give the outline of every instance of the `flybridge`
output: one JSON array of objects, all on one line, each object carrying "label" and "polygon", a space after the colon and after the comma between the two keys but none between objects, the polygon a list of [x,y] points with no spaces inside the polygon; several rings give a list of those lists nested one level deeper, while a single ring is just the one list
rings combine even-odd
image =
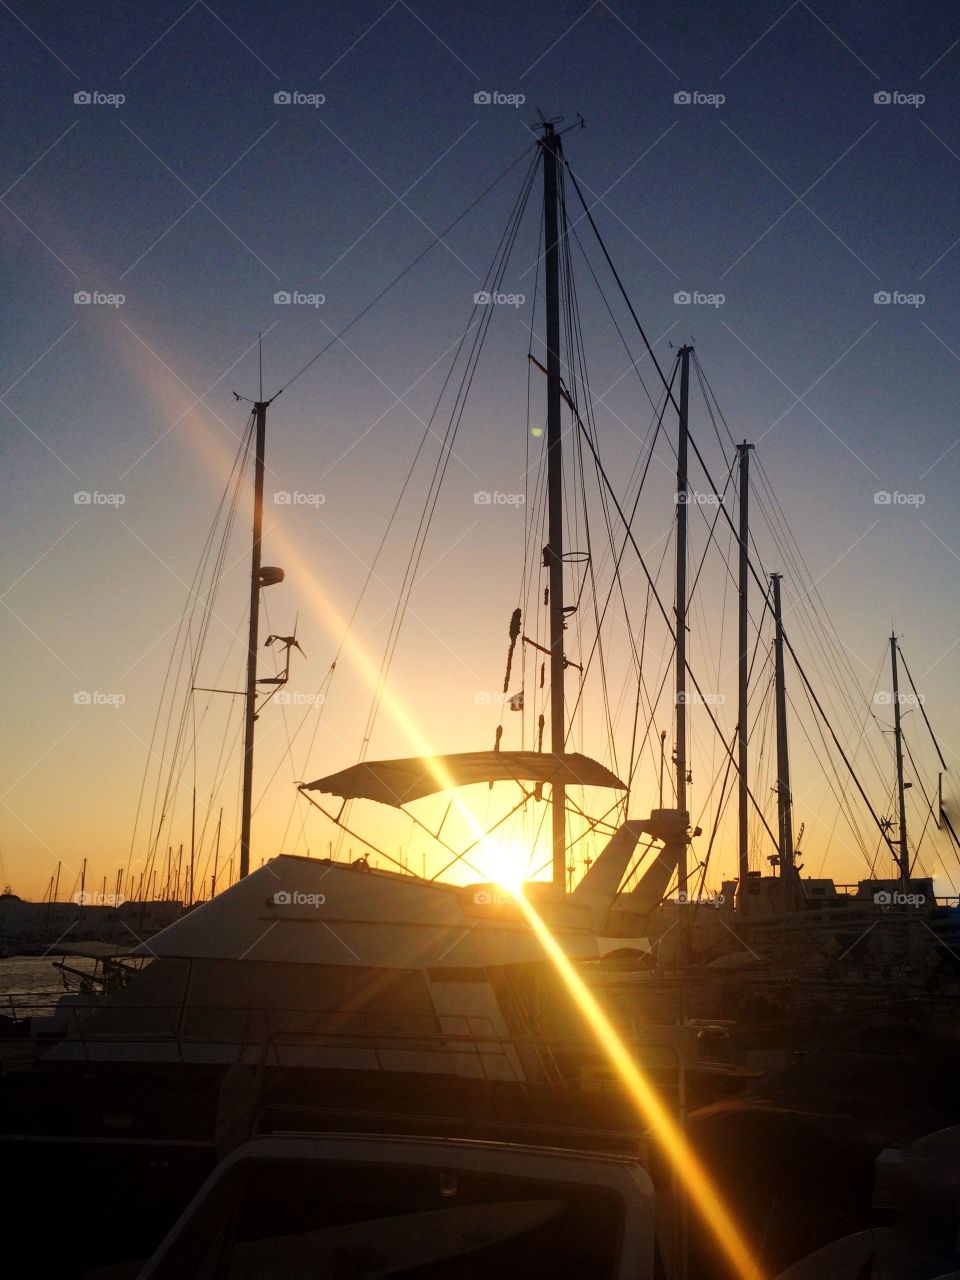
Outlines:
[{"label": "flybridge", "polygon": [[[280,855],[208,903],[203,903],[134,952],[167,958],[237,960],[401,969],[538,962],[543,959],[542,945],[512,896],[500,894],[495,885],[463,886],[369,867],[365,860],[345,863]],[[654,810],[648,819],[626,821],[614,833],[577,887],[568,895],[553,894],[551,884],[534,882],[529,888],[539,914],[565,952],[574,957],[596,958],[608,950],[606,938],[635,938],[637,949],[645,949],[646,917],[659,905],[688,841],[688,814],[673,810]],[[642,835],[664,846],[634,889],[620,892],[632,858]]]}]

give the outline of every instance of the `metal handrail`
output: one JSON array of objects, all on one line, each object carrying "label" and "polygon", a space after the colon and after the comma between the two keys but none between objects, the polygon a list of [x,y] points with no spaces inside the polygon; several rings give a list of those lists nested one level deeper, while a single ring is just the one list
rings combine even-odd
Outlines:
[{"label": "metal handrail", "polygon": [[[385,1071],[381,1054],[409,1047],[427,1053],[448,1054],[452,1052],[462,1052],[463,1047],[471,1048],[485,1080],[490,1079],[482,1046],[489,1045],[497,1051],[496,1055],[508,1063],[515,1081],[519,1081],[515,1067],[505,1047],[511,1038],[487,1034],[437,1031],[432,1035],[385,1032],[313,1032],[296,1028],[278,1028],[268,1034],[262,1041],[260,1060],[257,1065],[258,1090],[266,1070],[271,1049],[274,1053],[276,1066],[281,1066],[278,1050],[281,1041],[289,1045],[292,1040],[316,1042],[323,1046],[334,1044],[372,1049],[378,1070]],[[475,1020],[490,1024],[490,1018],[481,1016]]]},{"label": "metal handrail", "polygon": [[[434,1014],[377,1012],[359,1010],[347,1012],[325,1008],[281,1009],[274,1005],[242,1008],[228,1005],[183,1005],[178,1003],[128,1006],[138,1012],[172,1013],[189,1012],[218,1012],[240,1014],[295,1014],[323,1017],[340,1017],[346,1020],[365,1019],[368,1024],[365,1030],[337,1028],[276,1028],[268,1034],[268,1038],[285,1033],[324,1036],[349,1036],[378,1035],[391,1040],[402,1039],[471,1040],[570,1048],[590,1044],[589,1039],[577,1040],[541,1036],[530,1033],[521,1035],[501,1035],[493,1032],[444,1030],[438,1023],[438,1016]],[[371,1025],[371,1020],[380,1018],[394,1022],[422,1019],[430,1024],[427,1031],[396,1031]],[[88,1004],[72,1004],[64,1011],[73,1014],[104,1008],[94,997]],[[467,1023],[482,1023],[493,1026],[488,1015],[449,1015]],[[638,1044],[668,1044],[664,1041],[637,1040]],[[210,1039],[206,1036],[185,1035],[185,1039]],[[105,1038],[114,1034],[98,1031]],[[258,1037],[255,1043],[262,1044],[262,1038]],[[117,1035],[127,1035],[121,1030]]]},{"label": "metal handrail", "polygon": [[[264,1064],[272,1047],[286,1039],[363,1047],[379,1044],[384,1049],[418,1046],[425,1049],[467,1046],[498,1048],[505,1053],[508,1048],[529,1048],[574,1054],[597,1050],[589,1038],[578,1040],[552,1038],[534,1034],[506,1035],[495,1033],[487,1015],[456,1015],[460,1022],[485,1025],[489,1030],[443,1030],[434,1014],[408,1013],[404,1014],[307,1008],[293,1011],[269,1006],[247,1008],[219,1005],[154,1005],[132,1006],[139,1013],[163,1013],[173,1015],[171,1029],[134,1033],[120,1029],[91,1028],[80,1015],[103,1008],[94,997],[89,1003],[68,1005],[63,1011],[74,1024],[75,1039],[86,1046],[98,1042],[155,1043],[159,1040],[175,1039],[186,1044],[240,1045],[244,1049],[259,1046]],[[264,1035],[229,1036],[183,1031],[182,1014],[195,1012],[241,1014],[248,1020],[256,1015],[298,1015],[363,1022],[361,1027],[308,1028],[285,1026],[275,1027]],[[678,1045],[668,1041],[638,1038],[635,1028],[628,1047],[634,1052],[649,1048],[665,1048],[683,1060]],[[421,1031],[375,1025],[375,1019],[409,1024],[421,1021],[429,1025]]]},{"label": "metal handrail", "polygon": [[42,1013],[49,1009],[55,1009],[59,998],[64,994],[62,990],[56,991],[20,992],[7,992],[3,994],[3,1008],[9,1009],[11,1017],[14,1023],[18,1023],[30,1016],[35,1016],[38,1012]]}]

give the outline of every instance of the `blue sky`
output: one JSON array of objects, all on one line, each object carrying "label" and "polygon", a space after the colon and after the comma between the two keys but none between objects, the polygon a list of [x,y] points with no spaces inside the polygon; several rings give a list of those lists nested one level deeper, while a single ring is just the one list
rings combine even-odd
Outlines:
[{"label": "blue sky", "polygon": [[[268,490],[324,492],[324,505],[268,512],[267,560],[294,548],[305,566],[270,596],[271,619],[282,629],[301,613],[302,689],[319,687],[435,398],[517,189],[525,160],[440,243],[435,237],[532,144],[536,110],[588,125],[564,140],[598,224],[661,360],[691,336],[735,437],[752,439],[867,698],[894,625],[949,752],[957,711],[957,401],[960,390],[960,309],[957,305],[960,23],[946,5],[675,4],[656,13],[635,5],[532,3],[516,11],[496,4],[188,5],[163,2],[129,11],[113,4],[4,6],[6,159],[2,218],[7,286],[3,362],[4,650],[7,681],[0,847],[7,877],[21,893],[41,895],[59,858],[74,876],[83,856],[109,877],[127,859],[141,773],[175,623],[244,421],[231,392],[255,394],[257,332],[263,331],[266,393],[283,385],[431,242],[430,254],[271,408]],[[523,516],[514,508],[478,514],[469,497],[477,488],[515,490],[525,451],[527,307],[497,318],[441,507],[394,670],[398,697],[445,750],[488,744],[495,722],[473,694],[497,686],[523,546]],[[288,825],[295,777],[332,771],[356,759],[369,696],[360,667],[346,663],[311,752],[286,765],[282,722],[262,717],[264,780],[281,768],[256,821],[261,857],[283,843],[323,850],[327,827]],[[592,386],[610,392],[596,411],[611,474],[628,475],[650,415],[597,297],[583,280],[583,317],[593,335]],[[844,879],[866,870],[846,845],[830,846],[831,797],[818,791],[816,751],[797,734],[795,758],[813,798],[797,806]],[[410,509],[363,609],[364,643],[378,662],[415,513]],[[243,541],[238,539],[215,635],[227,653],[245,600]],[[651,545],[666,529],[670,511],[669,452],[638,527]],[[536,220],[523,232],[504,284],[530,296]],[[705,589],[704,630],[693,653],[716,656],[722,601]],[[412,751],[408,733],[385,714],[373,754]],[[76,706],[77,690],[123,692],[123,705]],[[278,290],[324,296],[322,305],[276,305]],[[705,744],[698,759],[704,800],[716,752]],[[123,503],[75,504],[77,491],[123,496]],[[724,297],[721,305],[675,303],[679,292]],[[691,425],[709,454],[713,432],[702,413]],[[878,490],[922,498],[877,505]],[[325,100],[275,103],[277,92]],[[478,92],[524,101],[475,103]],[[305,600],[308,570],[322,607]],[[75,303],[84,291],[111,301]]]}]

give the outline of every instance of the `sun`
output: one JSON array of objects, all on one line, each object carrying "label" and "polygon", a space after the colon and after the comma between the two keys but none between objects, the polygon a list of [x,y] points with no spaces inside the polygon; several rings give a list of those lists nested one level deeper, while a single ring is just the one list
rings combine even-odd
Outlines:
[{"label": "sun", "polygon": [[492,882],[515,897],[522,896],[529,859],[528,855],[515,840],[510,840],[504,837],[488,836],[482,841],[481,848],[480,866]]}]

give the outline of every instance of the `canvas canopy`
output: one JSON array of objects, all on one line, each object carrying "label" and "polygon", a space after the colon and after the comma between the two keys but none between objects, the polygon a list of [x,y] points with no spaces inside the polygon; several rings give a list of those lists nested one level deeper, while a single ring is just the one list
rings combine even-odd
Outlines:
[{"label": "canvas canopy", "polygon": [[316,790],[349,799],[365,798],[396,807],[429,795],[472,784],[509,781],[604,787],[625,790],[625,784],[601,764],[576,752],[559,756],[551,753],[487,751],[360,763],[330,776],[300,785],[302,790]]}]

